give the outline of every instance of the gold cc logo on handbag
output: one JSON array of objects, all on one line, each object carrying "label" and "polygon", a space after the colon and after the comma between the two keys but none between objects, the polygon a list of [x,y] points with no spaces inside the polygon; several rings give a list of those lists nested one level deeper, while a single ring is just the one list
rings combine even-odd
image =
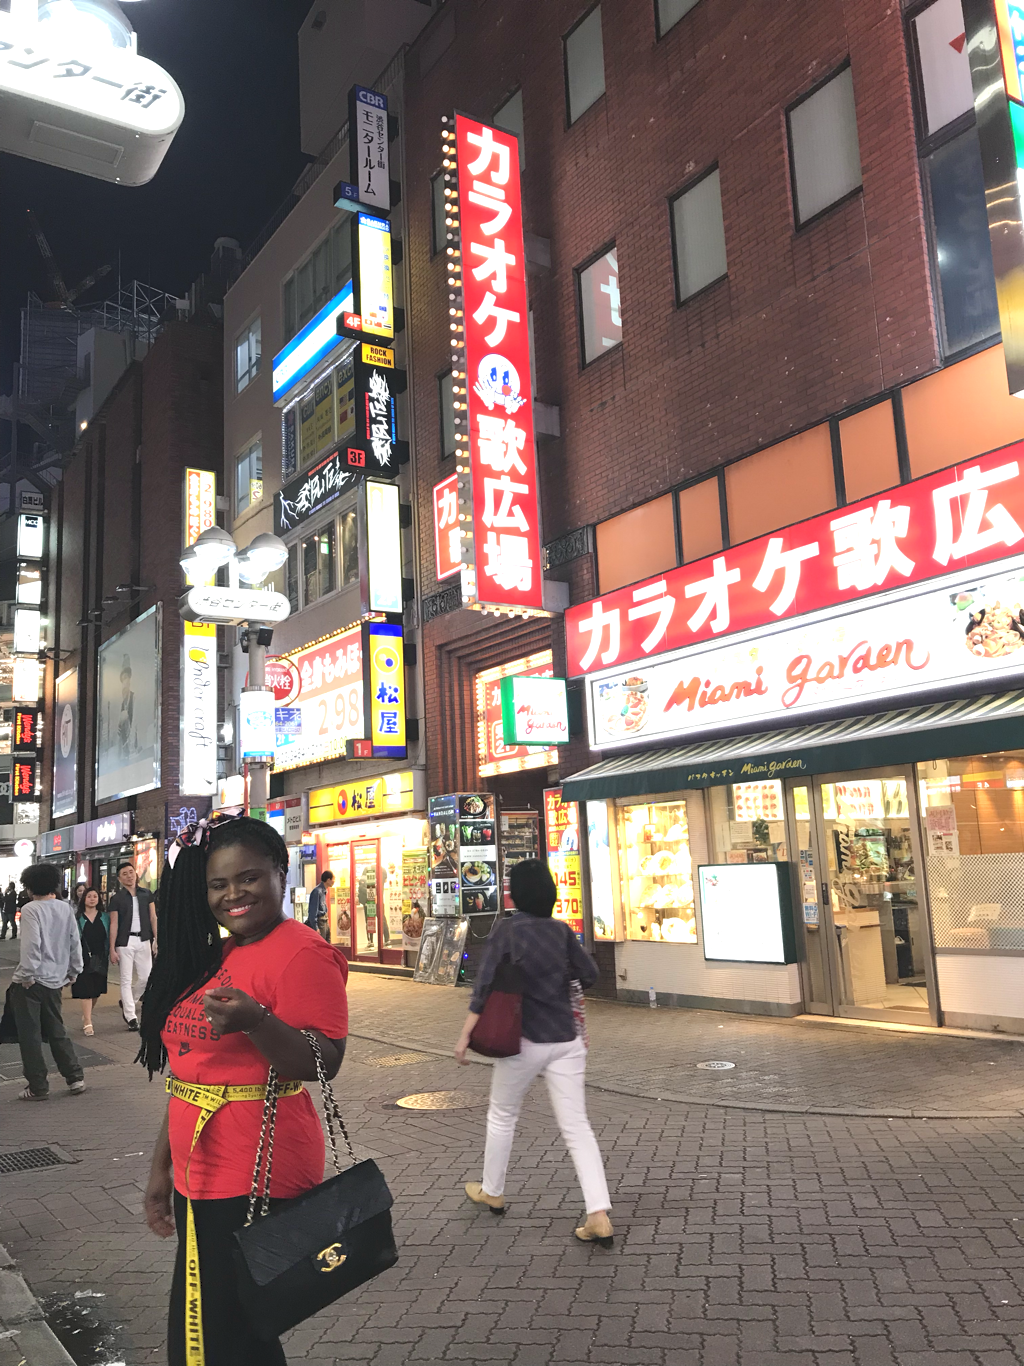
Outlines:
[{"label": "gold cc logo on handbag", "polygon": [[319,1264],[319,1269],[323,1274],[338,1268],[347,1260],[346,1254],[341,1253],[341,1243],[337,1242],[325,1248],[317,1254],[315,1261]]}]

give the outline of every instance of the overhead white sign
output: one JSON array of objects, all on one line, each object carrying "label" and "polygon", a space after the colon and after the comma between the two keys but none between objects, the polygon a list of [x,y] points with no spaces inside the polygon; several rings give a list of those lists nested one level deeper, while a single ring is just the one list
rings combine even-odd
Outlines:
[{"label": "overhead white sign", "polygon": [[224,588],[213,586],[196,586],[188,591],[183,615],[187,612],[192,620],[223,624],[239,624],[246,622],[278,624],[290,615],[290,604],[285,596],[269,589]]},{"label": "overhead white sign", "polygon": [[216,627],[211,624],[184,622],[180,712],[181,716],[179,792],[183,795],[211,795],[217,791],[217,716]]},{"label": "overhead white sign", "polygon": [[368,568],[367,605],[370,612],[399,613],[403,610],[400,526],[400,498],[398,485],[367,479],[365,486],[367,531],[366,539]]},{"label": "overhead white sign", "polygon": [[167,72],[132,49],[88,45],[78,35],[58,42],[59,24],[43,25],[0,11],[0,150],[125,185],[142,185],[153,178],[185,116],[182,93]]},{"label": "overhead white sign", "polygon": [[863,609],[830,608],[777,628],[743,633],[716,647],[692,647],[590,679],[588,696],[592,746],[610,749],[642,740],[684,737],[716,728],[768,722],[829,711],[851,702],[871,704],[971,684],[984,691],[997,680],[1024,675],[1024,558],[1014,557],[973,576],[954,576],[872,600]]}]

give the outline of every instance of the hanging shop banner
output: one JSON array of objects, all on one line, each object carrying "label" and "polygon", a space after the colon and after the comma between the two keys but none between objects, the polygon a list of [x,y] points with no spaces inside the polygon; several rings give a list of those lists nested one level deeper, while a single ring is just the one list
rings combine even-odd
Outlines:
[{"label": "hanging shop banner", "polygon": [[595,748],[612,748],[640,740],[686,737],[708,730],[831,712],[844,705],[889,702],[958,690],[997,691],[1000,685],[1019,687],[1024,679],[1024,557],[1016,557],[980,576],[947,576],[942,581],[868,600],[864,606],[816,613],[812,619],[749,633],[724,643],[675,652],[630,669],[603,673],[588,681],[591,743]]},{"label": "hanging shop banner", "polygon": [[569,740],[569,729],[566,684],[564,679],[523,675],[508,675],[500,681],[503,736],[504,743],[511,746],[528,745],[554,745],[567,744]]},{"label": "hanging shop banner", "polygon": [[313,372],[323,359],[343,342],[338,333],[338,320],[352,309],[353,287],[350,280],[324,307],[274,358],[272,372],[273,400],[275,404],[283,403],[294,388]]},{"label": "hanging shop banner", "polygon": [[211,796],[217,789],[217,642],[215,625],[185,621],[183,625],[183,643],[181,673],[180,768],[179,791],[182,795]]},{"label": "hanging shop banner", "polygon": [[1024,547],[1024,441],[896,488],[883,497],[875,497],[814,518],[566,610],[568,676],[592,673],[755,627],[763,627],[825,608],[856,604],[865,597],[990,563]]},{"label": "hanging shop banner", "polygon": [[161,782],[160,709],[161,609],[160,603],[136,619],[126,629],[100,646],[98,654],[98,677],[95,800],[100,803],[158,788]]},{"label": "hanging shop banner", "polygon": [[185,506],[184,529],[184,548],[191,546],[203,532],[216,524],[216,476],[212,471],[188,468],[184,472],[184,496]]},{"label": "hanging shop banner", "polygon": [[391,232],[388,220],[365,212],[357,212],[353,224],[353,253],[355,292],[351,312],[358,316],[346,320],[349,329],[368,337],[391,341],[395,334],[394,288],[393,282]]},{"label": "hanging shop banner", "polygon": [[54,740],[52,812],[53,818],[74,814],[77,809],[78,698],[78,667],[68,670],[57,678],[54,714]]},{"label": "hanging shop banner", "polygon": [[544,789],[546,850],[548,866],[558,890],[558,897],[553,914],[567,923],[580,942],[584,942],[583,882],[580,846],[580,809],[577,801],[562,802],[561,787]]},{"label": "hanging shop banner", "polygon": [[[300,473],[274,496],[275,534],[280,535],[297,527],[318,514],[338,497],[358,484],[365,473],[363,451],[354,452],[340,451],[331,453],[312,468]],[[350,459],[357,461],[354,465],[349,464]]]},{"label": "hanging shop banner", "polygon": [[275,770],[281,771],[344,756],[347,739],[364,738],[363,671],[362,630],[357,626],[293,652],[285,658],[297,669],[300,680],[299,692],[290,705],[279,710],[297,712],[299,716],[290,718],[286,729],[277,728]]},{"label": "hanging shop banner", "polygon": [[440,582],[462,572],[462,552],[458,505],[458,474],[453,474],[433,488],[433,500],[436,580]]},{"label": "hanging shop banner", "polygon": [[476,674],[474,682],[477,740],[478,773],[482,777],[534,768],[550,767],[558,763],[558,749],[545,745],[507,744],[505,740],[501,685],[504,678],[512,676],[550,679],[553,673],[551,650],[547,650]]},{"label": "hanging shop banner", "polygon": [[361,615],[381,613],[400,614],[403,607],[401,543],[400,530],[400,493],[397,485],[367,478],[360,490],[357,505],[359,532],[359,554]]},{"label": "hanging shop banner", "polygon": [[447,123],[444,144],[448,159],[455,155],[458,170],[445,174],[446,189],[454,216],[447,243],[449,277],[462,311],[463,335],[453,331],[453,394],[460,504],[473,518],[461,538],[462,585],[464,606],[543,611],[543,588],[538,494],[518,140],[506,132],[456,114],[454,142]]},{"label": "hanging shop banner", "polygon": [[349,134],[351,183],[357,188],[359,202],[380,213],[387,214],[391,208],[387,97],[373,90],[357,85],[349,91]]},{"label": "hanging shop banner", "polygon": [[14,754],[21,753],[36,752],[40,747],[40,711],[35,708],[14,707],[11,740],[11,749]]},{"label": "hanging shop banner", "polygon": [[[366,455],[365,472],[393,479],[398,473],[396,406],[395,400],[396,384],[399,374],[404,378],[404,372],[396,372],[392,363],[386,365],[366,361],[361,354],[353,357],[354,374],[353,389],[354,396],[353,413],[354,430],[351,444],[362,448]],[[382,348],[363,345],[360,352],[370,354],[379,353]]]},{"label": "hanging shop banner", "polygon": [[365,737],[372,743],[372,757],[404,758],[406,754],[406,709],[403,627],[379,621],[363,623],[363,652],[365,685],[364,714],[368,722],[368,732]]},{"label": "hanging shop banner", "polygon": [[360,779],[329,787],[310,790],[309,798],[309,822],[311,826],[330,824],[346,821],[373,819],[421,810],[423,806],[423,771],[408,770],[389,773],[381,776]]}]

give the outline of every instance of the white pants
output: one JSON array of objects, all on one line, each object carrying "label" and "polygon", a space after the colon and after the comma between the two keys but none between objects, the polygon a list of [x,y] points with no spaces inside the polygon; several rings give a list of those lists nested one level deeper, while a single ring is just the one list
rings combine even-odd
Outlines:
[{"label": "white pants", "polygon": [[129,1021],[138,1017],[132,983],[133,971],[138,977],[138,993],[140,997],[145,990],[152,968],[152,957],[151,942],[131,937],[127,944],[117,949],[119,965],[121,1002],[124,1015]]},{"label": "white pants", "polygon": [[485,1192],[495,1197],[503,1194],[508,1163],[521,1105],[532,1082],[543,1073],[554,1114],[573,1161],[582,1188],[587,1214],[610,1209],[609,1194],[600,1151],[586,1112],[585,1089],[586,1048],[578,1038],[568,1042],[538,1044],[523,1037],[519,1056],[497,1059],[494,1064],[487,1121],[487,1132],[482,1185]]}]

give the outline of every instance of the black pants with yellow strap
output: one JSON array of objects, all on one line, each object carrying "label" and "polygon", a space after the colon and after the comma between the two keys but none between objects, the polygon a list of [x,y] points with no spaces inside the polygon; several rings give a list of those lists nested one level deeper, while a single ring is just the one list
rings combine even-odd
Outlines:
[{"label": "black pants with yellow strap", "polygon": [[[192,1202],[201,1267],[203,1323],[206,1366],[286,1366],[286,1358],[279,1341],[265,1342],[254,1335],[239,1300],[236,1288],[232,1234],[244,1225],[248,1209],[248,1196],[226,1199],[199,1199]],[[185,1366],[185,1272],[186,1198],[174,1191],[174,1210],[178,1242],[170,1301],[168,1329],[168,1366]],[[271,1200],[271,1211],[286,1202]]]}]

